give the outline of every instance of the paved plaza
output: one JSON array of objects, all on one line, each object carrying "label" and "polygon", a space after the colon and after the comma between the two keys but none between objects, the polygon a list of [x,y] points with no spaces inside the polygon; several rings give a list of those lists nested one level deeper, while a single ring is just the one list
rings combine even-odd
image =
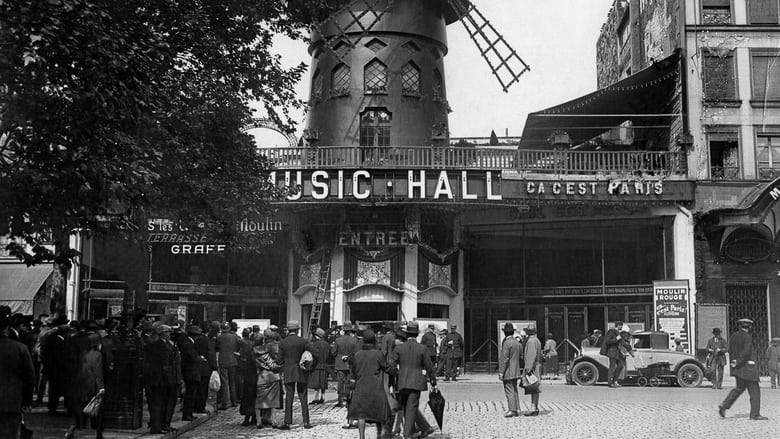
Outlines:
[{"label": "paved plaza", "polygon": [[[671,387],[650,388],[628,387],[610,389],[605,386],[583,387],[565,385],[562,381],[544,381],[539,417],[502,418],[507,408],[502,389],[495,376],[481,375],[469,375],[454,383],[441,383],[439,387],[447,400],[443,432],[436,432],[431,438],[537,438],[568,437],[610,439],[638,439],[718,437],[780,438],[780,390],[771,389],[762,382],[762,414],[769,417],[770,421],[752,421],[748,419],[749,405],[746,392],[722,420],[718,415],[717,406],[733,385],[732,380],[720,391],[705,387],[686,389]],[[344,430],[346,409],[334,407],[335,394],[329,393],[326,404],[310,406],[313,429],[306,430],[301,427],[300,411],[296,410],[294,423],[298,424],[288,431],[240,426],[242,418],[235,409],[219,412],[218,416],[180,437],[191,439],[234,438],[240,439],[261,438],[358,438],[357,429]],[[521,409],[529,410],[530,397],[521,396]],[[433,417],[426,405],[425,414],[433,424]],[[373,438],[375,430],[367,428],[367,437]]]}]

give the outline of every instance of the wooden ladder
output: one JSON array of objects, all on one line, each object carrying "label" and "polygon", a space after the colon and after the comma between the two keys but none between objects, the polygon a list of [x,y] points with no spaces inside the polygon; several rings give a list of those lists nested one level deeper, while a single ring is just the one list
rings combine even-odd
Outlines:
[{"label": "wooden ladder", "polygon": [[315,292],[309,324],[309,332],[314,333],[316,327],[319,327],[320,319],[325,300],[329,291],[329,282],[331,262],[331,251],[326,251],[323,256],[319,271],[318,281]]}]

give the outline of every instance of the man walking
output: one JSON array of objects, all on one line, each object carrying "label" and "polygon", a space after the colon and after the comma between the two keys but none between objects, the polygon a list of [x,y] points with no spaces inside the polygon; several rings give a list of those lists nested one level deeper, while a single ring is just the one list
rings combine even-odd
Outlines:
[{"label": "man walking", "polygon": [[769,419],[760,414],[760,400],[759,371],[756,362],[756,355],[753,348],[753,340],[749,332],[752,328],[753,324],[752,320],[744,318],[737,321],[739,330],[731,336],[730,344],[731,364],[731,374],[736,377],[736,387],[730,391],[726,398],[718,408],[718,412],[721,417],[725,417],[726,410],[730,409],[737,399],[746,389],[749,393],[750,405],[750,420],[765,420]]},{"label": "man walking", "polygon": [[335,359],[335,368],[338,378],[338,401],[335,407],[344,407],[347,396],[347,384],[350,371],[349,360],[356,352],[358,342],[355,335],[355,331],[353,327],[350,323],[344,323],[343,328],[344,334],[337,338],[331,347],[331,354]]},{"label": "man walking", "polygon": [[726,363],[726,353],[728,350],[728,346],[726,341],[721,335],[721,329],[716,327],[712,331],[713,336],[708,341],[707,345],[708,357],[707,361],[713,372],[712,379],[712,389],[721,389],[725,365]]},{"label": "man walking", "polygon": [[300,362],[304,351],[308,351],[312,354],[315,364],[317,360],[316,351],[312,343],[298,336],[300,325],[298,321],[288,321],[287,326],[288,335],[279,344],[279,364],[282,368],[284,378],[285,408],[284,423],[279,429],[289,430],[293,419],[292,415],[294,398],[297,392],[301,408],[304,428],[309,429],[313,427],[310,423],[307,395],[308,371],[301,369]]},{"label": "man walking", "polygon": [[21,424],[23,409],[31,406],[34,381],[34,370],[30,353],[25,345],[8,337],[11,323],[11,309],[7,306],[0,306],[0,395],[0,438],[16,439]]},{"label": "man walking", "polygon": [[[436,384],[435,370],[429,356],[425,353],[425,348],[418,343],[416,338],[419,333],[419,326],[417,322],[409,322],[404,331],[408,339],[402,344],[398,345],[391,355],[390,364],[391,368],[398,366],[398,379],[399,399],[404,411],[404,420],[403,437],[407,439],[412,437],[416,423],[421,431],[421,438],[429,436],[435,430],[428,423],[419,409],[420,395],[422,391],[427,391],[427,380],[434,388]],[[423,374],[423,369],[427,374]]]},{"label": "man walking", "polygon": [[445,381],[457,381],[458,370],[463,354],[464,341],[462,336],[457,331],[457,325],[454,324],[450,326],[450,331],[446,338],[442,341],[448,345],[448,353],[447,366],[445,372]]},{"label": "man walking", "polygon": [[620,332],[623,325],[623,321],[616,321],[614,327],[608,330],[599,354],[609,357],[608,385],[611,389],[619,386],[617,382],[624,367],[625,360],[620,350],[621,337]]},{"label": "man walking", "polygon": [[519,341],[514,337],[515,329],[512,323],[506,322],[503,329],[505,337],[502,342],[498,368],[499,378],[503,383],[504,391],[507,400],[508,410],[503,417],[514,417],[518,416],[519,399],[518,390],[518,380],[521,376],[520,359],[522,347]]},{"label": "man walking", "polygon": [[224,410],[228,408],[228,403],[232,408],[237,406],[236,370],[238,364],[236,354],[239,349],[239,343],[240,337],[231,331],[230,323],[226,322],[221,325],[221,332],[216,338],[215,346],[221,384],[218,401],[219,410]]}]

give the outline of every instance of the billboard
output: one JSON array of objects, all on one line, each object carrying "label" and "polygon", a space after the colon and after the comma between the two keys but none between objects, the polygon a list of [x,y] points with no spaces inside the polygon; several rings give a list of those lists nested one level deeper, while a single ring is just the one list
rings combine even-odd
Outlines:
[{"label": "billboard", "polygon": [[653,281],[653,287],[655,330],[667,332],[670,338],[669,346],[672,350],[676,348],[675,338],[679,337],[685,351],[690,352],[691,343],[690,324],[690,292],[688,280],[673,280],[669,281]]}]

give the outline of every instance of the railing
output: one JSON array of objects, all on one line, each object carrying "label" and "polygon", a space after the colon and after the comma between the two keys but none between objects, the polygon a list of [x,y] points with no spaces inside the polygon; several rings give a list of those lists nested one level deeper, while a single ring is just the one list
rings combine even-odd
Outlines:
[{"label": "railing", "polygon": [[686,175],[685,153],[673,151],[615,151],[523,150],[504,148],[444,147],[324,147],[298,147],[265,149],[264,153],[272,165],[283,170],[323,169],[334,168],[345,169],[358,168],[419,169],[459,169],[506,170],[527,173],[562,174],[607,174],[624,173],[662,175]]}]

